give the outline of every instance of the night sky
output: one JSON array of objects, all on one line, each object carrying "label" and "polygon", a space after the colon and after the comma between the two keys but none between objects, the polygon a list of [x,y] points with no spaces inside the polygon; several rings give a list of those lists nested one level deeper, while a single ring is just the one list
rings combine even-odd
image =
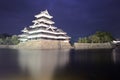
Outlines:
[{"label": "night sky", "polygon": [[54,17],[53,20],[54,22],[55,20],[55,26],[62,29],[66,32],[67,32],[69,36],[76,40],[78,37],[82,37],[90,35],[96,32],[97,31],[106,31],[111,32],[116,38],[120,37],[120,0],[0,0],[0,33],[19,34],[20,34],[20,31],[25,27],[27,27],[33,24],[32,21],[33,20],[35,19],[34,15],[39,14],[41,10],[42,11],[47,9],[52,16]]}]

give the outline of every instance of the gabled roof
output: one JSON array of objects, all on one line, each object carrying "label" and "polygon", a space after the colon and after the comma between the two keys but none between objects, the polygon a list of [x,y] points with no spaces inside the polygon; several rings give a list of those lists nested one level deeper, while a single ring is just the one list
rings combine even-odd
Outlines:
[{"label": "gabled roof", "polygon": [[50,15],[47,10],[43,11],[40,13],[43,14]]},{"label": "gabled roof", "polygon": [[46,9],[45,11],[41,11],[40,14],[34,16],[37,18],[41,17],[42,16],[47,16],[49,18],[53,18],[48,12]]}]

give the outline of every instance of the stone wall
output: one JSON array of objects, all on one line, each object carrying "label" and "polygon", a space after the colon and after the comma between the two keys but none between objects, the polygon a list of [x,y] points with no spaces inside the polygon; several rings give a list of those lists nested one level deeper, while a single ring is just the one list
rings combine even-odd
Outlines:
[{"label": "stone wall", "polygon": [[14,49],[16,48],[16,45],[0,45],[0,49],[6,48],[5,49],[7,48]]},{"label": "stone wall", "polygon": [[44,40],[40,39],[42,40],[33,40],[22,43],[18,44],[17,48],[24,49],[65,49],[68,48],[66,49],[71,48],[71,46],[69,42],[60,41],[56,40]]},{"label": "stone wall", "polygon": [[111,49],[112,47],[113,46],[109,43],[74,43],[74,48],[77,49]]}]

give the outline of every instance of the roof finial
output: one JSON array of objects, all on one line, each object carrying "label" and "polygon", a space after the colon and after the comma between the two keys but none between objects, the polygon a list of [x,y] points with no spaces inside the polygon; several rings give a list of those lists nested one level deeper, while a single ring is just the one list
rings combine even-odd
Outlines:
[{"label": "roof finial", "polygon": [[48,13],[48,10],[46,8],[45,13],[49,14]]}]

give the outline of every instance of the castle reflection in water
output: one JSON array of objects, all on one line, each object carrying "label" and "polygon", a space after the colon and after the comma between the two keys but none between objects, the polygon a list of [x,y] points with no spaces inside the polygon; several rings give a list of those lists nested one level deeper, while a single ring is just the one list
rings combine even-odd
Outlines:
[{"label": "castle reflection in water", "polygon": [[25,50],[20,50],[19,53],[20,51],[19,58],[19,64],[23,72],[24,73],[28,73],[31,77],[34,80],[41,80],[39,79],[43,80],[47,78],[47,79],[51,79],[56,68],[56,67],[61,68],[59,67],[63,67],[68,63],[69,59],[69,50],[46,50],[48,51],[44,50],[40,51],[41,50],[31,50],[33,51]]},{"label": "castle reflection in water", "polygon": [[103,80],[108,79],[106,80],[111,79],[115,80],[115,78],[119,78],[120,68],[119,70],[120,64],[120,49],[118,48],[114,49],[106,50],[102,49],[104,50],[20,50],[4,49],[0,49],[0,80],[75,80],[81,80],[81,79],[85,80],[89,80],[93,79],[96,80],[100,79]]}]

